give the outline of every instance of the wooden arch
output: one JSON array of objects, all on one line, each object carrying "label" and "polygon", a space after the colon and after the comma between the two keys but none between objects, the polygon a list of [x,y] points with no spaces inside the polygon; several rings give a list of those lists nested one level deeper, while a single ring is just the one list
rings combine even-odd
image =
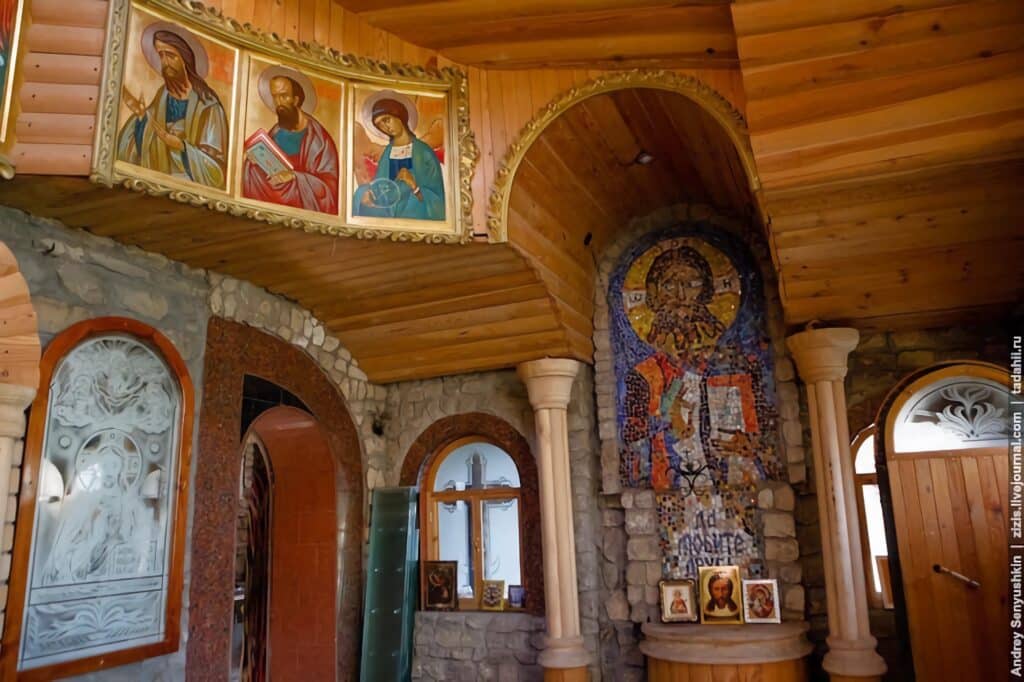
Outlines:
[{"label": "wooden arch", "polygon": [[[187,365],[172,342],[157,329],[134,319],[111,316],[84,320],[67,328],[50,341],[36,370],[43,380],[33,403],[25,445],[18,510],[19,521],[12,552],[8,611],[3,632],[3,649],[0,658],[0,680],[47,680],[111,668],[177,651],[180,645],[181,614],[185,564],[187,519],[191,496],[189,485],[192,460],[195,390]],[[177,384],[181,400],[178,418],[177,475],[167,484],[174,487],[173,512],[169,519],[163,638],[157,641],[18,671],[19,646],[29,629],[25,622],[25,606],[30,590],[30,561],[35,532],[37,496],[45,454],[44,448],[50,417],[50,393],[55,375],[66,357],[90,338],[111,334],[124,334],[149,346],[166,364],[169,375]]]},{"label": "wooden arch", "polygon": [[[917,370],[903,377],[886,395],[876,415],[875,455],[887,544],[896,620],[900,638],[909,645],[900,664],[913,667],[919,679],[937,679],[951,669],[950,679],[978,675],[977,679],[997,679],[996,661],[1008,660],[1007,643],[994,635],[991,621],[982,614],[998,613],[998,622],[1009,621],[1007,545],[997,539],[1006,537],[1009,530],[1008,482],[1009,470],[1008,450],[1001,446],[949,452],[935,451],[896,453],[893,435],[900,409],[920,390],[933,383],[952,376],[969,376],[1005,385],[1010,391],[1010,376],[1007,368],[990,362],[968,359],[942,361]],[[952,589],[931,567],[936,561],[979,579],[985,589],[975,595]],[[953,633],[975,657],[950,654],[939,645],[951,632],[930,629],[943,618],[944,611],[957,614]],[[949,455],[953,453],[972,453],[962,459]]]},{"label": "wooden arch", "polygon": [[510,196],[517,172],[527,153],[544,131],[559,117],[578,103],[595,96],[619,90],[643,88],[661,90],[683,95],[711,115],[730,139],[738,154],[752,193],[756,199],[758,213],[763,225],[767,218],[761,196],[761,186],[744,116],[721,94],[696,77],[671,71],[634,70],[607,74],[565,91],[545,106],[520,132],[518,137],[508,148],[496,175],[488,206],[488,228],[492,241],[508,241],[507,228]]},{"label": "wooden arch", "polygon": [[37,330],[37,318],[30,299],[30,292],[13,253],[6,245],[0,242],[0,383],[25,387],[34,391],[38,388],[40,375],[40,342]]}]

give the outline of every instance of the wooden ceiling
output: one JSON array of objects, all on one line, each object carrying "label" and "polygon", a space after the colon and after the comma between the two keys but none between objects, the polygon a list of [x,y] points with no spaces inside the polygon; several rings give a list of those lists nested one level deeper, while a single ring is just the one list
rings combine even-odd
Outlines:
[{"label": "wooden ceiling", "polygon": [[380,383],[502,367],[547,355],[568,356],[571,351],[546,288],[525,259],[507,244],[429,245],[338,238],[266,225],[120,189],[108,190],[83,179],[20,175],[0,185],[0,203],[13,206],[201,268],[206,268],[243,279],[290,298],[314,312],[347,347],[371,379]]},{"label": "wooden ceiling", "polygon": [[[388,60],[424,63],[438,55],[371,27],[393,20],[396,31],[446,55],[466,47],[465,63],[485,64],[485,50],[503,71],[470,68],[471,112],[482,157],[473,185],[478,229],[503,156],[524,123],[557,94],[603,74],[597,66],[632,64],[691,64],[695,54],[686,40],[639,42],[649,50],[617,62],[629,37],[710,25],[719,11],[736,29],[738,52],[699,56],[699,79],[714,86],[746,113],[767,211],[786,318],[795,326],[813,318],[868,328],[925,327],[1002,314],[1024,295],[1024,271],[1010,260],[1022,247],[1024,163],[1024,5],[1015,0],[906,0],[899,8],[878,0],[844,3],[797,0],[668,3],[638,0],[511,0],[507,2],[373,0],[209,0],[232,17],[282,29],[284,38],[322,41],[340,50]],[[373,381],[385,382],[496,368],[547,355],[591,360],[594,270],[602,248],[629,219],[680,201],[701,201],[754,221],[753,201],[736,149],[712,117],[688,98],[665,91],[638,89],[596,95],[565,111],[527,151],[509,192],[508,243],[434,246],[337,239],[249,222],[196,208],[91,185],[82,177],[89,173],[106,11],[106,0],[34,0],[17,125],[17,179],[0,185],[0,201],[188,263],[252,281],[309,307],[338,335]],[[504,45],[554,40],[554,61],[515,61]],[[589,69],[506,70],[532,64],[571,65],[579,58]],[[655,156],[650,166],[631,163],[642,149]],[[432,11],[445,12],[443,22],[423,18]],[[691,11],[693,24],[676,19]]]},{"label": "wooden ceiling", "polygon": [[1002,315],[1024,297],[1024,271],[1012,256],[1024,247],[1024,83],[1024,3],[1014,0],[955,2],[948,0],[910,0],[895,6],[884,0],[834,3],[817,0],[761,0],[733,5],[752,145],[769,214],[787,321],[795,324],[818,319],[882,328],[956,323],[980,310]]},{"label": "wooden ceiling", "polygon": [[728,0],[512,0],[491,1],[471,0],[334,0],[370,24],[420,46],[431,48],[459,64],[502,69],[545,68],[735,68],[737,53]]},{"label": "wooden ceiling", "polygon": [[[631,219],[680,202],[705,203],[722,212],[751,219],[755,207],[738,153],[722,127],[704,109],[683,95],[656,89],[627,89],[596,95],[574,105],[551,123],[529,148],[515,176],[509,200],[508,241],[532,263],[551,293],[578,357],[590,357],[596,262],[605,246]],[[634,162],[642,149],[655,157],[647,166]]]}]

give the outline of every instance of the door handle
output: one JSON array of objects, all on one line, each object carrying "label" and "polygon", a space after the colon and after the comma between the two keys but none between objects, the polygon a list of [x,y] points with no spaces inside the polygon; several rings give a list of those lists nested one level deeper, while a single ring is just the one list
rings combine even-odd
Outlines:
[{"label": "door handle", "polygon": [[938,564],[933,564],[933,572],[940,574],[946,574],[968,585],[972,589],[979,589],[981,585],[979,582],[964,575],[958,572]]}]

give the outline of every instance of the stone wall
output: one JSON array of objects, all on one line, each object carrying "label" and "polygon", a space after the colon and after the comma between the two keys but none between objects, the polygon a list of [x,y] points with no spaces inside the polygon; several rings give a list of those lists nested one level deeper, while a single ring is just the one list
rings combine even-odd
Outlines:
[{"label": "stone wall", "polygon": [[[857,347],[850,355],[846,386],[849,428],[851,436],[874,423],[878,411],[887,394],[908,374],[937,362],[953,360],[980,360],[1008,366],[1011,323],[1008,319],[1002,322],[997,320],[969,328],[951,328],[863,334]],[[797,532],[802,553],[801,560],[807,592],[807,618],[811,625],[809,636],[816,645],[815,657],[820,658],[826,650],[825,639],[828,633],[826,600],[816,493],[810,474],[806,482],[797,487]],[[890,668],[886,680],[910,679],[912,672],[909,644],[893,610],[871,608],[869,612],[872,633],[878,640],[878,650]],[[806,388],[801,384],[801,400],[806,452],[810,452],[810,430],[806,412]]]},{"label": "stone wall", "polygon": [[422,611],[415,614],[414,637],[415,646],[412,679],[424,682],[456,681],[461,682],[540,682],[543,678],[543,670],[536,661],[543,646],[545,623],[542,617],[518,613],[460,612],[440,612]]},{"label": "stone wall", "polygon": [[[519,431],[536,451],[536,441],[533,411],[528,401],[526,389],[514,371],[507,370],[393,384],[388,386],[386,414],[387,421],[386,434],[389,466],[386,481],[387,485],[398,485],[403,461],[412,444],[431,424],[445,417],[472,412],[482,412],[500,417]],[[592,371],[585,366],[574,384],[568,411],[570,466],[573,473],[572,485],[581,628],[587,648],[593,654],[592,681],[599,682],[602,678],[599,655],[598,627],[600,580],[599,568],[600,516],[597,499],[598,479],[597,437],[594,419]],[[435,642],[432,648],[434,655],[428,659],[423,657],[424,652],[418,646],[414,666],[425,671],[428,663],[444,660],[458,660],[453,651],[443,650],[440,642]],[[418,619],[429,615],[431,623],[442,624],[451,619],[456,628],[469,613],[430,613],[417,614]],[[501,661],[486,657],[476,661],[481,671],[501,668]],[[525,656],[539,644],[528,647],[524,645],[519,652]],[[492,614],[499,619],[516,614]],[[484,679],[455,677],[447,679]]]},{"label": "stone wall", "polygon": [[[154,327],[170,339],[185,361],[197,390],[194,434],[198,437],[199,389],[202,384],[203,353],[208,315],[207,298],[209,288],[204,273],[154,255],[79,231],[68,230],[54,221],[40,219],[0,206],[0,239],[11,248],[28,283],[39,322],[39,333],[44,346],[57,334],[76,322],[102,316],[120,316],[134,318]],[[138,680],[176,680],[184,678],[185,650],[188,616],[188,591],[190,580],[190,556],[186,553],[181,621],[182,645],[178,652],[75,679],[134,682]],[[0,581],[7,582],[10,562],[0,559]],[[16,492],[20,483],[20,469],[12,472],[12,493]],[[3,551],[9,552],[13,533],[5,531]],[[187,538],[189,543],[192,532],[190,512]]]},{"label": "stone wall", "polygon": [[[303,349],[318,364],[343,397],[359,432],[363,470],[368,489],[383,484],[388,467],[385,439],[373,433],[374,416],[384,413],[386,390],[370,382],[350,354],[311,313],[292,302],[246,282],[189,267],[154,254],[62,226],[59,222],[34,217],[13,209],[0,206],[0,239],[11,248],[27,281],[39,321],[39,333],[44,347],[55,334],[82,320],[109,315],[135,318],[156,328],[169,338],[186,362],[197,392],[195,433],[197,439],[207,321],[212,314],[252,326]],[[85,680],[184,680],[192,551],[186,551],[182,614],[182,645],[177,653],[75,678]],[[13,526],[5,531],[0,552],[0,602],[5,602]],[[193,477],[203,455],[193,444]],[[193,514],[190,501],[187,547],[191,548]],[[20,483],[20,456],[11,475],[15,483]],[[16,508],[17,485],[13,486],[9,507]]]},{"label": "stone wall", "polygon": [[606,673],[615,680],[643,680],[644,660],[638,648],[642,623],[659,620],[657,584],[663,578],[655,495],[652,490],[622,489],[619,470],[620,459],[615,404],[616,380],[611,350],[610,321],[607,299],[610,277],[624,251],[645,234],[682,224],[703,221],[720,230],[743,236],[761,269],[767,326],[774,366],[780,442],[778,448],[788,480],[762,481],[759,485],[757,504],[763,533],[766,576],[779,579],[785,619],[802,619],[806,603],[794,515],[796,501],[793,486],[807,480],[807,450],[803,447],[799,400],[793,365],[785,347],[785,330],[775,277],[766,245],[750,227],[715,215],[708,207],[693,205],[679,205],[633,221],[601,255],[595,297],[594,341],[595,345],[595,381],[601,457],[601,512],[602,530],[600,636]]}]

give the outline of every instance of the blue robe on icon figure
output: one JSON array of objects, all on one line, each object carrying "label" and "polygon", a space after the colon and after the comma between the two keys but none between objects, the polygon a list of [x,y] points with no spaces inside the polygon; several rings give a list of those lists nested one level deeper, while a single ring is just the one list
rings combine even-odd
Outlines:
[{"label": "blue robe on icon figure", "polygon": [[[408,127],[408,112],[402,104],[392,99],[382,99],[374,104],[371,118],[374,126],[389,137],[390,141],[381,155],[374,180],[357,188],[354,193],[352,212],[357,216],[435,220],[445,220],[445,194],[442,170],[437,156],[429,145],[417,138]],[[388,185],[379,180],[392,180],[397,187],[397,195],[387,191]]]}]

